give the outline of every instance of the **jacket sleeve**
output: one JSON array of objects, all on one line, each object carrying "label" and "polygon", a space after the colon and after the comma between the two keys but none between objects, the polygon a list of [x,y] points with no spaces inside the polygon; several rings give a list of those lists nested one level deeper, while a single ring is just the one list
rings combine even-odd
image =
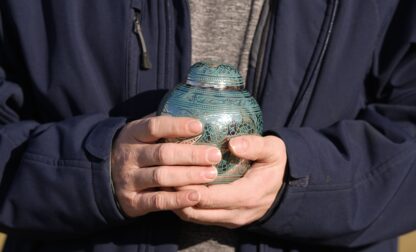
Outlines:
[{"label": "jacket sleeve", "polygon": [[48,235],[66,237],[71,234],[77,235],[94,231],[119,222],[123,219],[118,210],[114,200],[110,184],[109,163],[109,155],[113,138],[117,131],[124,123],[124,118],[111,118],[106,115],[97,114],[74,117],[60,122],[44,124],[40,124],[34,121],[21,121],[15,111],[22,105],[23,97],[21,90],[18,85],[7,81],[4,72],[0,67],[0,220],[0,227],[3,232],[17,232],[21,234],[27,233],[30,237]]},{"label": "jacket sleeve", "polygon": [[374,82],[379,88],[373,91],[378,98],[368,104],[354,120],[343,120],[328,128],[318,129],[304,127],[275,129],[275,134],[279,135],[286,143],[288,159],[287,180],[278,202],[263,219],[250,228],[284,240],[326,245],[355,247],[369,244],[397,236],[416,228],[416,63],[416,20],[413,13],[416,8],[415,1],[407,1],[409,10],[393,21],[379,51],[375,55],[373,74]]}]

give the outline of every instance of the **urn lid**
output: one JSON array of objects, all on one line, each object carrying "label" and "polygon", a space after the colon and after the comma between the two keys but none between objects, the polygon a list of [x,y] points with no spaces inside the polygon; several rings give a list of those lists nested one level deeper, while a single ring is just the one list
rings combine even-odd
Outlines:
[{"label": "urn lid", "polygon": [[244,86],[243,78],[239,72],[234,66],[227,64],[222,64],[206,62],[199,62],[192,65],[188,73],[186,84],[193,85],[191,86],[207,87],[223,89],[242,89]]}]

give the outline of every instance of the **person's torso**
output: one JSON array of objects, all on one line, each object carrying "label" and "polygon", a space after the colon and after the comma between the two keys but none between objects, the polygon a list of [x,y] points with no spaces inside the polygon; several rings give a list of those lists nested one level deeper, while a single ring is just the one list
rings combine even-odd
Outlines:
[{"label": "person's torso", "polygon": [[[57,121],[71,116],[89,113],[109,113],[115,116],[121,115],[138,118],[155,111],[160,100],[167,90],[185,79],[187,70],[191,63],[191,51],[190,16],[188,2],[184,0],[75,0],[71,1],[33,0],[5,0],[1,3],[5,39],[3,45],[5,57],[0,60],[11,80],[22,84],[25,95],[25,104],[21,112],[22,119],[33,118],[41,122]],[[264,129],[304,126],[318,128],[330,125],[341,119],[353,119],[366,104],[368,87],[367,79],[372,63],[374,51],[397,1],[327,0],[280,0],[271,2],[269,14],[263,17],[263,32],[256,34],[256,46],[248,70],[247,87],[259,101],[264,115]],[[40,251],[53,251],[56,246],[65,247],[69,251],[144,251],[175,250],[174,228],[178,220],[170,215],[168,224],[162,221],[165,214],[157,214],[143,223],[133,224],[121,232],[110,232],[106,234],[97,234],[94,238],[67,242],[70,246],[62,246],[65,242],[34,242]],[[283,245],[273,239],[252,235],[242,246],[243,251],[294,251],[309,251],[296,249],[296,245]],[[152,65],[152,69],[145,69],[142,64],[143,45],[134,31],[137,17],[141,27]]]}]

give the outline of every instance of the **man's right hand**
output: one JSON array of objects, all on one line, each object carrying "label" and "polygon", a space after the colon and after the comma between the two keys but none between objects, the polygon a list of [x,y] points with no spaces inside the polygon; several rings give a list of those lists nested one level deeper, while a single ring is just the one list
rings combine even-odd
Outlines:
[{"label": "man's right hand", "polygon": [[213,181],[217,175],[216,168],[212,166],[216,164],[221,160],[221,152],[215,147],[204,145],[196,145],[172,143],[157,143],[158,139],[165,138],[192,137],[202,133],[202,125],[197,119],[166,116],[158,116],[138,120],[128,123],[121,131],[114,143],[112,153],[111,172],[116,196],[121,207],[125,214],[130,217],[140,216],[153,211],[174,210],[197,205],[200,199],[200,194],[196,190],[174,191],[165,188],[179,187],[196,184],[203,184]]}]

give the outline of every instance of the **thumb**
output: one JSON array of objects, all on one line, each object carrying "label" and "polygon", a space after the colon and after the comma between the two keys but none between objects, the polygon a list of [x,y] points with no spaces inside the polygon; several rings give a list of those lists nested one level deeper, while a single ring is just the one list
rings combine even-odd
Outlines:
[{"label": "thumb", "polygon": [[266,136],[266,137],[251,135],[241,136],[230,139],[229,143],[229,147],[232,153],[238,157],[254,161],[267,163],[276,162],[281,156],[286,155],[285,145],[283,141],[279,138],[275,136]]}]

